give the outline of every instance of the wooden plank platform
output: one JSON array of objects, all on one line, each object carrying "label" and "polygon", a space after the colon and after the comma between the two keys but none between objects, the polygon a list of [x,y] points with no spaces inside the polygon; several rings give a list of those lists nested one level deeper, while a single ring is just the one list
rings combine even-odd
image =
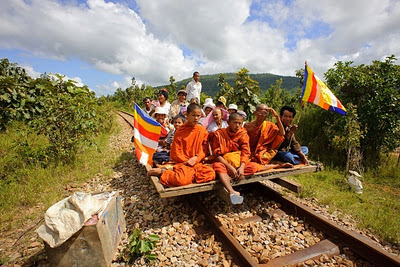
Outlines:
[{"label": "wooden plank platform", "polygon": [[[178,196],[202,192],[214,190],[222,188],[223,186],[218,179],[213,181],[199,184],[194,183],[189,185],[177,187],[170,187],[172,188],[165,187],[161,184],[158,177],[151,176],[151,180],[155,187],[161,198],[165,198]],[[315,172],[320,170],[322,166],[318,165],[311,165],[307,166],[303,165],[298,165],[293,168],[289,168],[275,169],[259,172],[247,177],[239,182],[231,184],[234,187],[239,186],[256,182],[267,180],[276,179],[282,177],[299,174],[311,172]],[[146,166],[146,170],[150,168],[150,166]]]}]

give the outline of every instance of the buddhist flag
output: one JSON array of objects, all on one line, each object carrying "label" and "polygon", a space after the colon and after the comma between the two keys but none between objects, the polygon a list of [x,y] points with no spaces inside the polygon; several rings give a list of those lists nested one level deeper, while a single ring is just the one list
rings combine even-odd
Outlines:
[{"label": "buddhist flag", "polygon": [[152,158],[155,151],[158,145],[159,138],[161,130],[161,125],[152,118],[147,115],[135,102],[134,104],[134,143],[136,156],[139,162],[144,165],[148,164],[152,166]]},{"label": "buddhist flag", "polygon": [[317,77],[307,64],[305,66],[305,79],[301,98],[303,102],[309,102],[317,105],[324,109],[336,112],[342,115],[346,115],[346,110],[339,100],[336,97],[325,84],[322,80]]}]

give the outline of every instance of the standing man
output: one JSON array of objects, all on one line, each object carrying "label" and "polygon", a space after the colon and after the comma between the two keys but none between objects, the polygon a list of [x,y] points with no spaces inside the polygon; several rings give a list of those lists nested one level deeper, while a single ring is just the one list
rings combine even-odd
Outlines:
[{"label": "standing man", "polygon": [[187,94],[187,98],[186,98],[190,103],[193,98],[197,99],[197,103],[200,104],[200,96],[202,88],[202,86],[199,80],[200,76],[199,71],[198,73],[197,71],[193,73],[193,80],[187,84],[186,89]]},{"label": "standing man", "polygon": [[278,150],[278,152],[275,158],[277,160],[290,163],[296,165],[300,163],[299,161],[303,162],[305,165],[309,165],[309,161],[305,155],[308,153],[308,148],[305,146],[301,146],[295,138],[294,134],[298,127],[296,124],[292,125],[296,112],[295,108],[287,106],[283,106],[280,111],[280,119],[284,127],[285,131],[285,138]]}]

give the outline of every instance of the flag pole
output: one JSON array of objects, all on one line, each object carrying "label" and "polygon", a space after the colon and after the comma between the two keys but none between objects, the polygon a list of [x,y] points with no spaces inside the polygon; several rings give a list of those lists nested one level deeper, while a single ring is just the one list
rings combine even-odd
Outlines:
[{"label": "flag pole", "polygon": [[[300,99],[300,110],[297,118],[297,122],[294,123],[297,125],[298,125],[300,121],[301,116],[303,111],[304,105],[305,107],[305,102]],[[292,142],[293,136],[292,134],[290,137],[290,139],[288,147],[290,147]],[[307,61],[305,61],[305,65],[307,65]],[[305,82],[305,80],[303,83],[303,87]]]},{"label": "flag pole", "polygon": [[305,102],[301,101],[300,107],[300,111],[298,116],[297,119],[297,123],[294,123],[298,125],[300,121],[301,116],[303,111],[304,105],[305,107]]},{"label": "flag pole", "polygon": [[[297,123],[294,123],[298,125],[300,121],[301,116],[303,111],[304,105],[305,107],[305,102],[300,99],[300,109],[299,114],[297,118]],[[307,66],[307,61],[305,61],[305,66]],[[303,87],[305,82],[306,82],[304,79],[303,83]]]}]

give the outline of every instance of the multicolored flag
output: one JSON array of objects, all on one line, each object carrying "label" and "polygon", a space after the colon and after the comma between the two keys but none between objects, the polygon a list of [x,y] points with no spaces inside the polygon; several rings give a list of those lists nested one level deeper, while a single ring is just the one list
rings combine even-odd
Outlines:
[{"label": "multicolored flag", "polygon": [[161,124],[157,122],[152,118],[147,115],[135,102],[134,104],[134,143],[136,156],[139,162],[144,165],[148,164],[152,167],[152,158],[155,151],[158,145],[161,129]]},{"label": "multicolored flag", "polygon": [[305,79],[301,98],[303,102],[309,102],[317,105],[324,109],[336,112],[342,115],[346,115],[346,110],[339,100],[336,97],[325,84],[322,80],[317,77],[307,64],[305,64]]}]

